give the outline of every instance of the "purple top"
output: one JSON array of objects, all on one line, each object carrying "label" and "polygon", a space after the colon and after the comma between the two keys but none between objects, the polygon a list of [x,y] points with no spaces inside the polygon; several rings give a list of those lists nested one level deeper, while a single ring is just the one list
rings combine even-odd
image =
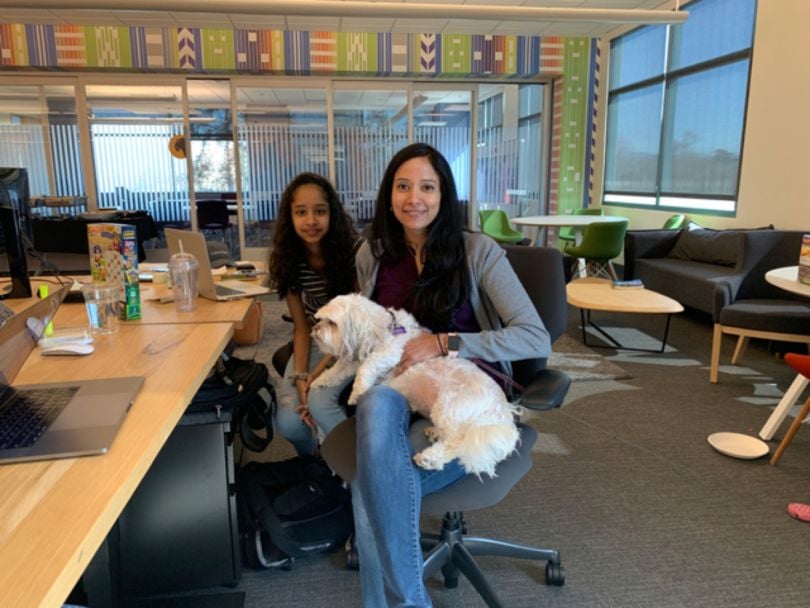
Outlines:
[{"label": "purple top", "polygon": [[[374,291],[371,299],[387,308],[403,309],[410,312],[413,304],[412,289],[419,276],[417,266],[413,255],[408,255],[396,264],[392,264],[381,261],[378,272]],[[476,333],[480,331],[480,327],[475,317],[473,308],[467,301],[461,308],[454,313],[451,322],[454,331],[458,333]],[[495,374],[484,368],[482,369],[493,378],[499,386],[504,387],[504,381]],[[502,373],[503,369],[499,363],[485,362],[490,366]]]}]

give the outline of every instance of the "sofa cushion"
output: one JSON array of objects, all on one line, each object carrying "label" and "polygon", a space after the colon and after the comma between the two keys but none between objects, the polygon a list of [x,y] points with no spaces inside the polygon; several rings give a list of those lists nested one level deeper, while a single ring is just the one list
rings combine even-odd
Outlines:
[{"label": "sofa cushion", "polygon": [[765,331],[806,335],[810,335],[810,304],[796,300],[768,299],[743,299],[722,308],[719,318],[719,324],[735,327]]},{"label": "sofa cushion", "polygon": [[732,267],[736,265],[740,240],[744,236],[735,231],[718,231],[703,229],[683,231],[667,257],[671,258]]},{"label": "sofa cushion", "polygon": [[714,307],[714,292],[713,283],[730,275],[732,270],[725,266],[715,265],[698,262],[668,258],[636,259],[634,276],[642,280],[645,287],[669,296],[686,306],[712,314]]}]

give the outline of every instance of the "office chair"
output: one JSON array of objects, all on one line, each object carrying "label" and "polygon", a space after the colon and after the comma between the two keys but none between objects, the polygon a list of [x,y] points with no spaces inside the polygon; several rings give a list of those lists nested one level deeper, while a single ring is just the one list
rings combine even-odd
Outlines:
[{"label": "office chair", "polygon": [[479,212],[479,218],[481,225],[481,231],[494,239],[500,243],[519,243],[525,238],[522,232],[513,228],[509,222],[509,218],[505,211],[501,210],[483,210]]},{"label": "office chair", "polygon": [[[456,588],[460,573],[467,577],[490,608],[503,606],[473,555],[488,555],[546,561],[545,576],[547,584],[563,585],[565,580],[559,552],[554,549],[536,548],[495,539],[468,536],[464,512],[485,508],[496,504],[504,498],[532,466],[532,448],[538,437],[536,430],[527,424],[519,423],[521,440],[517,451],[497,466],[497,477],[479,479],[471,474],[449,487],[423,498],[422,513],[444,515],[439,534],[423,533],[421,543],[426,553],[424,561],[424,575],[426,579],[441,569],[446,588]],[[508,258],[538,311],[554,342],[566,327],[567,311],[562,256],[558,250],[550,248],[507,246]],[[544,358],[513,362],[513,378],[526,388],[521,397],[521,404],[528,409],[547,410],[561,406],[570,386],[571,379],[564,373],[546,368]],[[333,429],[323,442],[321,454],[332,469],[345,480],[351,482],[355,475],[355,420],[351,417]]]},{"label": "office chair", "polygon": [[224,241],[228,243],[229,247],[232,249],[230,241],[230,215],[228,209],[226,200],[216,199],[202,199],[196,201],[198,230],[202,232],[208,231],[221,232]]},{"label": "office chair", "polygon": [[596,222],[586,226],[581,243],[567,248],[566,253],[574,257],[584,259],[587,271],[588,265],[595,266],[596,270],[594,276],[604,276],[612,280],[617,280],[617,274],[612,264],[612,259],[618,256],[622,251],[628,224],[627,220],[616,222]]},{"label": "office chair", "polygon": [[[563,250],[566,251],[569,246],[575,244],[576,240],[576,233],[573,227],[569,226],[564,226],[559,229],[557,236],[558,239],[563,242]],[[573,210],[572,215],[587,215],[600,216],[605,214],[602,208],[581,208]]]},{"label": "office chair", "polygon": [[689,220],[686,215],[682,214],[677,214],[668,218],[663,225],[663,229],[676,230],[680,229],[685,228]]}]

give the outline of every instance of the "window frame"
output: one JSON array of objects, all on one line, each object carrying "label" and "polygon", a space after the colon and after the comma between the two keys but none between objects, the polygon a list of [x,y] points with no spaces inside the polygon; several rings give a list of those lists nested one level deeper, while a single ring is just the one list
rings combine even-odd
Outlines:
[{"label": "window frame", "polygon": [[[756,22],[756,5],[755,1],[750,43],[748,47],[683,67],[670,69],[672,26],[667,26],[664,44],[663,72],[657,75],[611,89],[609,81],[606,87],[605,115],[604,168],[608,166],[610,152],[608,143],[609,131],[607,118],[610,101],[614,96],[654,86],[662,86],[659,128],[657,167],[654,192],[611,190],[607,188],[607,170],[602,173],[602,204],[606,206],[678,212],[693,212],[724,217],[736,217],[741,179],[746,129],[746,121],[750,92]],[[664,163],[668,157],[665,148],[665,130],[672,126],[667,121],[676,106],[668,106],[668,92],[673,83],[684,77],[731,65],[743,61],[748,61],[739,144],[737,152],[738,162],[735,190],[733,196],[722,195],[687,193],[664,191],[662,186]],[[641,26],[628,31],[607,42],[611,50],[614,41],[647,27],[661,27],[657,26]],[[695,0],[692,5],[701,4],[703,0]]]}]

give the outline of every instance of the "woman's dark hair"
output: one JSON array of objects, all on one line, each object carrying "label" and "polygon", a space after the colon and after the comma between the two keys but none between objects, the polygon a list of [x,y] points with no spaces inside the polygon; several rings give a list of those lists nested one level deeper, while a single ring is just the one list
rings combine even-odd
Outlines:
[{"label": "woman's dark hair", "polygon": [[303,242],[295,231],[292,219],[291,206],[297,189],[306,185],[315,185],[321,189],[329,206],[330,217],[328,230],[321,242],[323,256],[326,262],[325,272],[330,297],[353,292],[355,283],[354,252],[357,236],[353,228],[351,218],[343,207],[334,188],[327,179],[314,173],[306,172],[298,175],[289,183],[282,194],[279,206],[273,234],[272,250],[268,266],[271,279],[281,298],[285,297],[290,290],[295,290],[298,282],[299,264],[307,261],[308,252]]},{"label": "woman's dark hair", "polygon": [[442,154],[428,144],[414,143],[398,151],[388,164],[379,189],[372,227],[372,239],[374,255],[377,259],[390,263],[398,263],[408,252],[403,227],[394,214],[391,205],[395,174],[404,163],[414,158],[426,157],[439,177],[441,198],[438,214],[429,227],[427,240],[422,251],[424,265],[419,278],[413,289],[412,312],[419,322],[433,331],[450,331],[453,314],[468,301],[470,291],[464,241],[463,209],[458,199],[455,182],[449,164]]}]

